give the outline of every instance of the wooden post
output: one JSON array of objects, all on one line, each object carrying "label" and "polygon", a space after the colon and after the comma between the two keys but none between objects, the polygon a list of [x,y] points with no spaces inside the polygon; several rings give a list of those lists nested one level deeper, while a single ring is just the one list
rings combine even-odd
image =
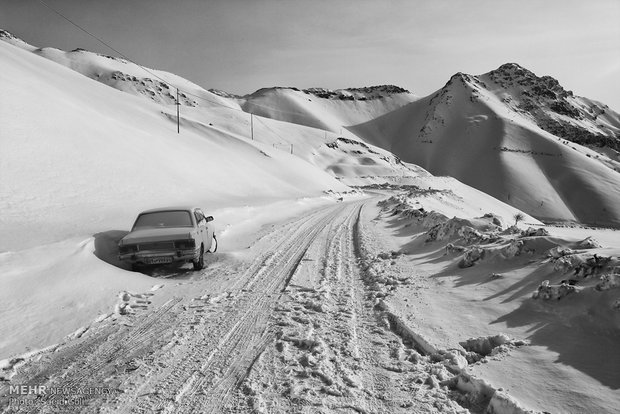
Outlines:
[{"label": "wooden post", "polygon": [[179,93],[179,89],[177,88],[176,100],[177,112],[177,133],[180,134],[180,110]]}]

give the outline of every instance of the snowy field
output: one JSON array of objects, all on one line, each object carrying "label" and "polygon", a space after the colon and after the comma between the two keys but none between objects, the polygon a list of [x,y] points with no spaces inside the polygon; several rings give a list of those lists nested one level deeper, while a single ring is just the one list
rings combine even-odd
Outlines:
[{"label": "snowy field", "polygon": [[[417,110],[432,99],[383,88],[365,92],[314,90],[317,94],[361,97],[365,99],[330,99],[289,88],[263,90],[244,98],[211,92],[173,74],[157,71],[157,75],[190,91],[181,105],[181,133],[177,135],[176,108],[168,90],[130,63],[86,52],[35,48],[7,35],[0,43],[0,82],[12,105],[2,105],[0,141],[0,408],[5,409],[11,384],[105,386],[114,392],[87,400],[82,411],[249,412],[494,412],[615,412],[620,405],[620,231],[578,224],[599,215],[601,224],[618,223],[620,193],[614,153],[596,161],[586,147],[571,148],[508,110],[496,94],[479,89],[480,101],[469,101],[466,83],[451,86],[435,103],[434,146],[425,148],[417,141],[405,148],[394,137],[422,128],[426,114]],[[117,260],[117,245],[139,212],[156,206],[198,205],[215,218],[219,252],[208,257],[206,270],[194,272],[189,264],[133,272]],[[447,148],[457,128],[477,137],[484,147],[518,144],[563,154],[551,160],[509,152],[490,156],[494,163],[483,163],[469,136],[454,148]],[[41,412],[53,412],[52,396],[37,399]],[[587,192],[576,198],[567,196],[576,182]],[[563,168],[573,177],[564,182],[556,177]],[[613,128],[617,119],[613,113],[602,120]],[[435,177],[413,161],[442,175]]]}]

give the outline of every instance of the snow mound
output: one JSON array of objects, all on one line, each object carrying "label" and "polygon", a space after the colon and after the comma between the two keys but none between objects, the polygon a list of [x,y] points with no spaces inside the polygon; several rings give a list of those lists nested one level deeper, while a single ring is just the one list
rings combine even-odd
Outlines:
[{"label": "snow mound", "polygon": [[558,285],[551,285],[548,280],[544,280],[539,287],[533,294],[532,297],[534,299],[551,300],[559,300],[568,295],[576,292],[576,288],[573,286],[566,283],[562,283]]},{"label": "snow mound", "polygon": [[601,248],[601,246],[593,237],[589,236],[584,239],[576,243],[576,248],[585,249]]},{"label": "snow mound", "polygon": [[595,287],[595,289],[601,291],[619,288],[620,286],[620,268],[616,267],[612,269],[612,273],[607,274],[600,276],[600,281]]},{"label": "snow mound", "polygon": [[491,242],[495,241],[499,238],[498,233],[501,228],[501,222],[498,226],[498,221],[496,217],[492,215],[487,215],[474,219],[463,219],[455,217],[444,222],[436,225],[427,232],[427,242],[450,239],[457,237],[463,239],[465,243],[470,244],[474,243]]},{"label": "snow mound", "polygon": [[461,393],[460,404],[466,407],[471,407],[476,412],[482,412],[492,414],[519,414],[534,413],[534,411],[523,408],[516,399],[512,398],[508,393],[496,389],[486,381],[466,373],[462,373],[449,381],[448,380],[447,385],[457,390]]}]

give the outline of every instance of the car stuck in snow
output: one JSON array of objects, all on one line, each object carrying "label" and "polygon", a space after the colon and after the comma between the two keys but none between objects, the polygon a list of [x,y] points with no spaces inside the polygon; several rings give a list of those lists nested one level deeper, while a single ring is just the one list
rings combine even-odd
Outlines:
[{"label": "car stuck in snow", "polygon": [[207,252],[214,253],[217,249],[217,241],[214,230],[213,217],[205,215],[199,207],[169,207],[144,211],[138,215],[130,232],[121,239],[118,246],[119,250],[119,258],[122,262],[130,264],[133,270],[138,269],[143,266],[165,264],[176,262],[191,262],[195,270],[204,269],[205,261],[204,257]]}]

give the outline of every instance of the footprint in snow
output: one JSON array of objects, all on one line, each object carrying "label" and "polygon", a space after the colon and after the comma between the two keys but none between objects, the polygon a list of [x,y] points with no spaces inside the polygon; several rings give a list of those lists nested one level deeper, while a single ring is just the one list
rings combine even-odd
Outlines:
[{"label": "footprint in snow", "polygon": [[154,294],[150,293],[137,294],[130,292],[125,291],[121,291],[118,296],[120,303],[115,304],[114,312],[115,314],[124,315],[135,313],[136,310],[141,309],[147,309],[149,304],[152,302],[148,299]]}]

